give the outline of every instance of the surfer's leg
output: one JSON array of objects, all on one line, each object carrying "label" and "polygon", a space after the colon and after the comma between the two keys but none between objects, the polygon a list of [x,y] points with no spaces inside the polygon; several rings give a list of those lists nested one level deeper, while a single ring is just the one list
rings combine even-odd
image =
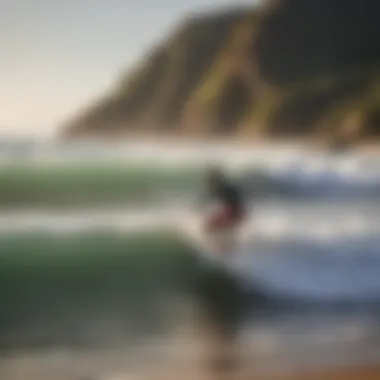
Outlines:
[{"label": "surfer's leg", "polygon": [[230,210],[227,209],[222,212],[212,215],[210,219],[206,220],[205,227],[205,231],[215,251],[221,255],[228,254],[232,253],[235,249],[237,243],[238,221],[234,214],[229,212]]},{"label": "surfer's leg", "polygon": [[237,351],[237,334],[239,327],[241,308],[241,299],[240,288],[234,279],[227,273],[221,270],[217,267],[210,267],[208,271],[205,271],[200,279],[199,295],[201,303],[198,316],[200,338],[204,349],[203,357],[205,369],[212,375],[218,377],[234,373],[239,365]]},{"label": "surfer's leg", "polygon": [[211,245],[213,251],[219,255],[224,256],[229,254],[234,251],[235,244],[233,231],[229,228],[219,228],[212,231],[212,232],[208,231],[208,239]]},{"label": "surfer's leg", "polygon": [[224,228],[219,231],[218,250],[222,255],[227,255],[231,254],[235,251],[236,245],[237,244],[235,230],[233,227],[229,226]]}]

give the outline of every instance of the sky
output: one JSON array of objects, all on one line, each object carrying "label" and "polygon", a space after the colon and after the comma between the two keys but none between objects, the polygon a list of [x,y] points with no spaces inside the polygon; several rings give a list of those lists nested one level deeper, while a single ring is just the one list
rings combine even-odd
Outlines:
[{"label": "sky", "polygon": [[59,123],[73,115],[98,95],[113,87],[118,78],[164,36],[168,34],[183,18],[194,12],[242,4],[255,4],[256,0],[0,0],[0,134],[35,135],[52,134]]}]

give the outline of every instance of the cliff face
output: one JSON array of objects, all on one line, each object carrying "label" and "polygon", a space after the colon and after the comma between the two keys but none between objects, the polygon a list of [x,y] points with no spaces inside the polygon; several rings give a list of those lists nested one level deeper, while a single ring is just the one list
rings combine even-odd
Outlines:
[{"label": "cliff face", "polygon": [[249,136],[264,135],[275,136],[332,135],[348,131],[364,136],[380,134],[380,25],[377,21],[380,10],[380,3],[372,0],[274,0],[261,9],[240,9],[196,17],[189,20],[164,43],[141,62],[132,73],[127,73],[116,89],[63,126],[64,135],[70,137],[95,134],[108,136],[132,133],[137,134],[165,133],[174,135]]},{"label": "cliff face", "polygon": [[357,120],[357,130],[367,133],[371,130],[376,131],[370,125],[380,105],[380,99],[377,94],[378,82],[380,71],[380,25],[377,20],[380,13],[380,3],[370,0],[314,0],[310,1],[296,0],[281,0],[268,12],[262,21],[256,44],[255,53],[259,63],[261,75],[277,89],[278,105],[268,116],[266,122],[267,132],[284,133],[298,131],[302,133],[324,132],[331,133],[334,128],[343,128],[354,115],[362,115]]}]

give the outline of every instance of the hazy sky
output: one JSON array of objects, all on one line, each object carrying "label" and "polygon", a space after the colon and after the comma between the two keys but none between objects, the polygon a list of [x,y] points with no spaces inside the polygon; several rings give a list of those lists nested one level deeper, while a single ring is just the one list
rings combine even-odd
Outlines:
[{"label": "hazy sky", "polygon": [[191,12],[237,4],[253,4],[255,0],[0,0],[0,132],[34,134],[49,133],[59,121],[71,115],[80,107],[87,104],[95,96],[110,87],[125,68],[132,64],[153,44],[170,31],[174,25]]}]

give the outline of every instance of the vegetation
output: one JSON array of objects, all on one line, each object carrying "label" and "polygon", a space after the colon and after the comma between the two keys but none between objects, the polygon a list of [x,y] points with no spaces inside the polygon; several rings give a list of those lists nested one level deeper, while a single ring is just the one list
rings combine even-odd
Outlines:
[{"label": "vegetation", "polygon": [[309,0],[276,0],[268,2],[261,8],[236,9],[195,16],[174,32],[173,36],[149,54],[129,76],[127,72],[117,89],[63,126],[63,135],[67,137],[94,134],[109,136],[124,134],[165,133],[173,135],[205,135],[219,136],[252,135],[285,136],[336,135],[344,130],[346,122],[355,111],[351,107],[352,103],[361,115],[357,120],[358,137],[379,136],[379,100],[371,86],[379,80],[380,68],[380,27],[377,19],[380,9],[380,5],[372,0]]}]

